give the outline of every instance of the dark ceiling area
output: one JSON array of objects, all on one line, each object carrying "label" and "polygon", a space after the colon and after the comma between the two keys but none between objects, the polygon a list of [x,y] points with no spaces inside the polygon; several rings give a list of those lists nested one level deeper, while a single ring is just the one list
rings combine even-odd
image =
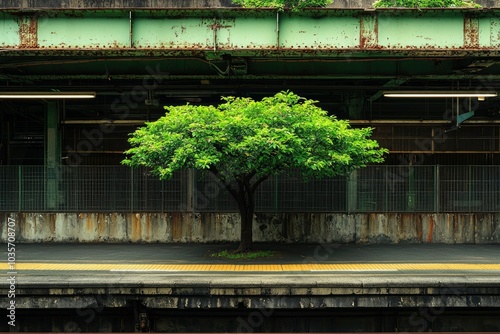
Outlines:
[{"label": "dark ceiling area", "polygon": [[[83,154],[85,164],[118,164],[127,145],[127,135],[146,121],[153,121],[165,113],[164,106],[187,104],[218,104],[223,96],[241,96],[259,99],[283,90],[290,90],[304,97],[318,101],[318,105],[339,118],[349,119],[354,126],[370,125],[376,128],[374,136],[396,155],[422,151],[414,140],[435,140],[440,129],[450,138],[441,148],[441,153],[491,154],[499,151],[500,98],[411,98],[401,99],[384,97],[382,92],[390,90],[419,90],[500,92],[499,22],[496,9],[460,11],[372,11],[367,9],[311,11],[299,17],[283,13],[282,21],[272,21],[279,15],[272,11],[247,11],[230,8],[223,9],[224,17],[214,8],[184,10],[152,9],[56,9],[55,1],[50,9],[9,9],[0,14],[6,36],[0,39],[0,92],[73,92],[91,91],[97,93],[94,99],[63,99],[56,102],[63,158],[73,152],[82,152],[77,147],[85,132],[112,123],[115,129],[92,149],[92,154]],[[46,111],[51,101],[42,99],[0,99],[1,121],[0,164],[43,164],[47,126]],[[406,22],[415,29],[421,26],[420,20],[447,29],[442,34],[424,27],[422,33],[406,30]],[[98,29],[111,31],[84,30],[96,20]],[[458,116],[470,113],[469,117],[458,124]],[[72,0],[68,2],[79,6],[90,2]],[[425,148],[433,154],[440,147]],[[427,162],[440,163],[430,157]],[[276,29],[278,23],[287,28]],[[247,27],[255,27],[255,33]]]},{"label": "dark ceiling area", "polygon": [[[188,103],[199,104],[213,104],[219,102],[221,96],[229,95],[259,98],[283,90],[291,90],[305,97],[316,100],[331,113],[343,118],[360,119],[439,119],[447,107],[454,102],[443,99],[433,99],[403,100],[386,98],[380,95],[383,90],[405,89],[499,91],[500,66],[496,59],[467,57],[447,58],[334,58],[328,59],[300,58],[292,59],[239,57],[214,60],[192,57],[102,57],[4,56],[0,55],[0,91],[94,91],[98,94],[96,100],[70,101],[66,103],[67,117],[113,117],[111,105],[117,100],[138,112],[129,113],[126,118],[139,119],[151,118],[163,113],[162,106]],[[496,117],[500,108],[500,98],[491,98],[481,102],[472,101],[478,117]],[[24,102],[3,100],[4,113],[15,112],[22,105],[31,105],[34,101]],[[361,112],[349,111],[352,104],[362,105]],[[143,109],[148,109],[150,114],[144,114]]]}]

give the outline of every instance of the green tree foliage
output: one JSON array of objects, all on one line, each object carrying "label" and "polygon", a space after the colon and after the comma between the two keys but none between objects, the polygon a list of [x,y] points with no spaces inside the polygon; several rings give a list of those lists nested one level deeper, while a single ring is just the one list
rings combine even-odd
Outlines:
[{"label": "green tree foliage", "polygon": [[282,10],[290,10],[295,11],[306,8],[319,7],[324,7],[333,2],[333,0],[233,0],[233,3],[248,8],[278,8]]},{"label": "green tree foliage", "polygon": [[129,139],[132,148],[125,152],[128,156],[122,163],[133,166],[145,166],[162,179],[169,179],[174,171],[191,168],[210,171],[219,179],[236,201],[241,215],[241,235],[240,250],[249,250],[252,244],[252,224],[254,209],[254,194],[257,187],[271,175],[275,175],[291,168],[299,169],[305,178],[331,177],[346,174],[369,163],[381,163],[387,150],[379,148],[378,143],[370,139],[372,128],[352,129],[347,120],[338,120],[315,105],[315,101],[304,99],[291,92],[281,92],[258,101],[247,98],[224,97],[224,103],[216,107],[187,105],[165,107],[168,113],[156,121],[148,123],[134,132]]},{"label": "green tree foliage", "polygon": [[481,8],[481,6],[469,0],[379,0],[373,3],[374,8],[400,7],[411,8]]}]

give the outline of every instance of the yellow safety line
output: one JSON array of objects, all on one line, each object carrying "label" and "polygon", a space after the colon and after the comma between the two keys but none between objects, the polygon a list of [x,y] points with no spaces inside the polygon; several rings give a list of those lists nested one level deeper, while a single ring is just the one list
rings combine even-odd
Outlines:
[{"label": "yellow safety line", "polygon": [[101,263],[97,264],[87,263],[16,263],[15,269],[11,269],[6,263],[0,265],[0,271],[7,272],[22,270],[59,271],[73,271],[77,270],[84,271],[225,271],[233,271],[237,272],[248,271],[265,272],[316,271],[421,271],[425,270],[436,271],[442,270],[453,271],[458,271],[462,270],[471,271],[500,271],[500,264],[449,263],[344,263],[340,264],[336,263],[318,264],[133,264]]}]

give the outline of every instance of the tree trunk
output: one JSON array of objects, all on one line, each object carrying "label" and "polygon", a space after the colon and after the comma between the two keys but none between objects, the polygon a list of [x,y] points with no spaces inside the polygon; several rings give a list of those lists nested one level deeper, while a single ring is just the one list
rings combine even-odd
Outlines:
[{"label": "tree trunk", "polygon": [[241,219],[241,225],[240,244],[236,252],[241,252],[248,251],[252,249],[252,236],[253,218],[254,208],[253,193],[246,191],[248,192],[241,193],[238,199],[238,203]]}]

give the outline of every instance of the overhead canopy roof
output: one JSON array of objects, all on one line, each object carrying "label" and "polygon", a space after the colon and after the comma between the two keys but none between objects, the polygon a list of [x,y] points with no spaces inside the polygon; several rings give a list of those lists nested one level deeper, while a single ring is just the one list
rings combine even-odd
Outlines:
[{"label": "overhead canopy roof", "polygon": [[[467,89],[483,91],[499,91],[500,67],[500,9],[392,10],[332,9],[309,10],[299,13],[281,13],[274,10],[252,10],[237,8],[201,8],[171,9],[147,8],[82,9],[50,8],[20,9],[5,8],[0,13],[0,91],[71,90],[96,91],[98,98],[90,104],[94,110],[109,108],[115,98],[133,94],[130,105],[147,106],[152,114],[162,113],[161,105],[183,103],[216,103],[221,95],[240,95],[261,96],[287,89],[320,101],[327,109],[342,116],[357,119],[387,118],[422,118],[422,105],[386,99],[381,95],[384,90],[406,89],[447,90]],[[495,116],[500,99],[492,98],[475,105],[479,116]],[[426,113],[426,118],[442,119],[444,101],[426,101],[427,109],[438,106],[435,112]],[[373,103],[380,112],[373,113]]]}]

